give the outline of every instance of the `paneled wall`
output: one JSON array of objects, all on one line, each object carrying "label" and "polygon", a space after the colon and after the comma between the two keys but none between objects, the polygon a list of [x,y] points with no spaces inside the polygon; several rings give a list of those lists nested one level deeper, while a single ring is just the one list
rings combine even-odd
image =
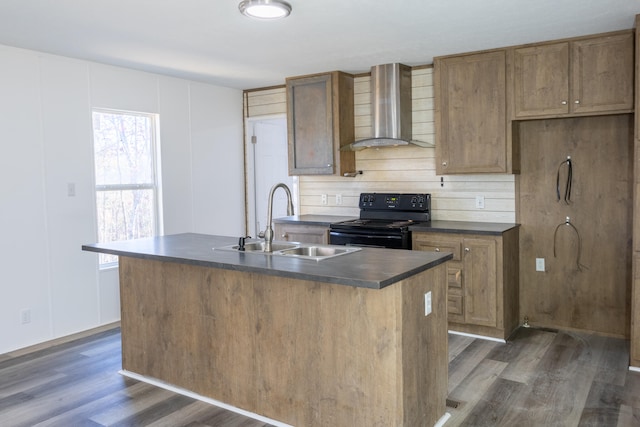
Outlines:
[{"label": "paneled wall", "polygon": [[[164,233],[194,232],[240,235],[243,227],[242,122],[241,91],[0,45],[0,148],[0,226],[3,244],[0,251],[0,354],[68,335],[119,320],[118,269],[98,270],[97,254],[81,251],[81,244],[96,242],[91,109],[95,107],[159,113],[160,117],[160,150]],[[22,310],[30,311],[30,321],[22,321]],[[222,210],[219,200],[223,191],[227,196]],[[75,194],[68,195],[68,184],[75,185]]]},{"label": "paneled wall", "polygon": [[[435,171],[435,149],[411,146],[399,147],[371,148],[356,152],[356,167],[364,173],[353,178],[334,176],[301,176],[299,182],[300,214],[358,215],[358,197],[361,192],[424,192],[432,194],[433,220],[448,220],[496,222],[515,222],[515,184],[513,175],[490,175],[436,176]],[[414,67],[412,72],[413,139],[434,143],[433,92],[432,66]],[[245,102],[245,116],[248,117],[286,113],[286,99],[284,87],[247,92]],[[368,74],[355,77],[354,92],[355,133],[358,140],[371,136],[370,78]],[[485,196],[485,209],[475,209],[476,196]],[[328,194],[329,205],[321,205],[321,194]],[[342,194],[343,205],[336,205],[336,194]]]}]

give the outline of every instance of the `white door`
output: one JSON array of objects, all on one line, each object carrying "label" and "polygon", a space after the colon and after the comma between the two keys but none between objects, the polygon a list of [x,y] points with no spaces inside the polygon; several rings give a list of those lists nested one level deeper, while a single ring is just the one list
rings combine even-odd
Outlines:
[{"label": "white door", "polygon": [[[297,214],[297,200],[298,196],[297,179],[288,175],[287,130],[286,117],[282,115],[257,118],[247,118],[246,142],[248,207],[247,205],[248,234],[255,238],[260,231],[264,231],[266,227],[268,197],[271,187],[278,183],[284,183],[291,189],[294,200],[294,209]],[[273,211],[273,219],[286,216],[286,192],[282,189],[277,189],[274,194]],[[278,236],[274,236],[274,240],[278,240]]]}]

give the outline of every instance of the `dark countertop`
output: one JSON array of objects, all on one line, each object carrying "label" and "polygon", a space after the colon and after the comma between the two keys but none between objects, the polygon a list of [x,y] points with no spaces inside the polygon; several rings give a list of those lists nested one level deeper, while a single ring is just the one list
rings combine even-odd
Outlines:
[{"label": "dark countertop", "polygon": [[[499,235],[506,231],[520,225],[513,223],[470,222],[460,221],[431,221],[430,224],[416,225],[410,227],[410,231],[423,232],[462,233],[467,233],[491,235]],[[357,217],[306,214],[308,215],[297,215],[278,218],[273,220],[274,223],[285,223],[311,225],[324,225],[328,227],[330,224],[348,220],[357,219]]]},{"label": "dark countertop", "polygon": [[499,235],[520,225],[513,223],[499,223],[477,222],[451,221],[431,221],[430,224],[418,225],[410,226],[410,231],[421,232],[460,233],[466,233],[490,235]]},{"label": "dark countertop", "polygon": [[212,249],[237,244],[239,238],[190,233],[143,239],[106,243],[82,245],[83,250],[145,259],[180,263],[292,278],[376,289],[380,289],[438,265],[452,258],[452,254],[444,253],[368,248],[349,254],[319,261],[258,253],[247,253],[217,250]]},{"label": "dark countertop", "polygon": [[357,219],[357,216],[344,216],[324,215],[306,214],[304,215],[296,215],[278,218],[273,220],[274,223],[287,223],[305,225],[323,225],[328,227],[330,224],[350,220]]}]

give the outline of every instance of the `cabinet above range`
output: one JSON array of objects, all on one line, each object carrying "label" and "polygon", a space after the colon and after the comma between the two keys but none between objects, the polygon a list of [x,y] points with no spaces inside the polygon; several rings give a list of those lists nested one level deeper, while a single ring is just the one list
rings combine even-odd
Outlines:
[{"label": "cabinet above range", "polygon": [[355,172],[355,152],[341,149],[354,141],[354,113],[353,76],[339,71],[297,77],[291,77],[286,79],[289,168],[289,175],[343,175]]}]

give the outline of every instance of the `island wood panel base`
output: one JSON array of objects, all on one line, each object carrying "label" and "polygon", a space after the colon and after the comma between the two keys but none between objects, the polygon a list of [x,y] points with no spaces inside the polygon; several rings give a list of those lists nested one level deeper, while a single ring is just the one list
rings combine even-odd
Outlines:
[{"label": "island wood panel base", "polygon": [[[440,265],[380,290],[361,288],[159,261],[120,257],[120,275],[122,319],[123,369],[155,378],[255,413],[296,426],[432,426],[445,414],[447,381],[446,265]],[[433,314],[424,316],[424,294],[432,291]]]}]

